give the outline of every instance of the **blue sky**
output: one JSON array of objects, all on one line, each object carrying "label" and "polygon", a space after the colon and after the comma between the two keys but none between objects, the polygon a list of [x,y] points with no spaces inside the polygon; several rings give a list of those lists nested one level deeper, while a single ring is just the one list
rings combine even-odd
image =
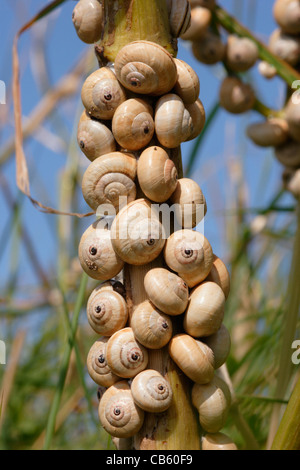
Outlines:
[{"label": "blue sky", "polygon": [[[275,161],[271,150],[260,149],[251,144],[244,134],[246,126],[251,122],[262,120],[260,116],[253,112],[236,118],[222,110],[206,138],[192,176],[201,186],[207,198],[209,210],[205,224],[206,235],[219,255],[226,259],[228,252],[224,232],[231,222],[232,196],[233,188],[228,177],[228,164],[234,170],[238,162],[242,161],[246,195],[249,207],[264,207],[280,187],[282,167]],[[80,56],[88,47],[78,39],[72,24],[71,16],[75,1],[69,0],[61,8],[21,37],[19,47],[21,66],[23,115],[28,116],[45,92],[39,88],[32,70],[35,66],[33,51],[45,36],[45,52],[47,68],[47,77],[50,85],[55,83],[72,68]],[[60,173],[66,161],[66,156],[70,145],[75,145],[76,117],[82,108],[79,95],[64,103],[58,111],[57,122],[50,122],[41,130],[43,138],[49,141],[48,148],[39,142],[39,136],[28,140],[25,146],[29,164],[33,195],[47,204],[58,207],[57,197]],[[12,41],[17,30],[49,1],[43,0],[1,0],[0,10],[1,26],[0,77],[7,85],[7,106],[0,105],[1,116],[8,114],[8,125],[3,126],[1,118],[0,144],[2,148],[9,137],[13,135],[13,116],[11,102]],[[23,222],[31,235],[37,253],[45,269],[49,267],[55,269],[57,244],[55,237],[57,216],[41,214],[24,198]],[[221,0],[220,4],[236,15],[265,42],[276,26],[272,16],[273,0]],[[211,109],[217,98],[223,72],[220,66],[208,67],[198,63],[191,54],[189,44],[180,42],[178,57],[186,61],[198,72],[201,84],[200,96],[207,111]],[[270,82],[262,79],[254,68],[248,78],[254,85],[261,100],[272,108],[280,108],[285,95],[285,87],[278,78]],[[5,249],[0,246],[0,298],[3,293],[7,271],[14,248],[13,233]],[[19,284],[25,286],[36,281],[26,254],[22,247],[17,255],[21,274]],[[0,241],[11,217],[0,190]],[[15,169],[13,160],[4,167],[3,172],[15,197],[19,194],[15,186]],[[185,165],[192,143],[182,145],[183,159]],[[82,221],[82,231],[92,221]],[[287,195],[284,200],[290,205],[293,200]],[[82,211],[87,212],[88,208],[82,200]],[[78,150],[78,158],[83,159]]]}]

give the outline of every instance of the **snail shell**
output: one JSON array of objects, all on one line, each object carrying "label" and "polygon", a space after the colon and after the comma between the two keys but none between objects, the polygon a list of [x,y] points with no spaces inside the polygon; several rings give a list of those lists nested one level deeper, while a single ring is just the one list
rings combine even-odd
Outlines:
[{"label": "snail shell", "polygon": [[119,106],[116,111],[113,118],[112,125],[113,134],[120,146],[128,150],[135,151],[139,150],[149,144],[153,136],[154,132],[153,110],[149,104],[145,101],[137,98],[133,98],[126,101]]},{"label": "snail shell", "polygon": [[173,271],[177,272],[182,279],[186,282],[189,287],[194,287],[205,279],[210,272],[213,262],[213,254],[212,249],[207,239],[201,234],[192,230],[186,229],[175,232],[170,236],[166,243],[164,253],[165,260],[167,264]]},{"label": "snail shell", "polygon": [[234,114],[238,114],[243,113],[252,109],[255,103],[256,97],[253,88],[249,85],[244,83],[239,79],[235,77],[226,77],[223,81],[220,91],[220,102],[221,106],[229,112]]},{"label": "snail shell", "polygon": [[107,362],[113,373],[123,378],[131,378],[136,376],[136,375],[147,367],[148,359],[148,352],[143,346],[136,341],[132,328],[125,328],[112,335],[107,344],[107,350],[106,352]]},{"label": "snail shell", "polygon": [[200,39],[204,35],[205,35],[210,25],[212,20],[212,16],[211,11],[207,8],[202,7],[198,6],[191,9],[191,24],[185,33],[181,35],[182,40],[187,40],[194,41]]},{"label": "snail shell", "polygon": [[285,189],[289,191],[293,194],[296,199],[300,199],[300,169],[296,170],[296,171],[288,169],[287,168],[283,175],[283,180]]},{"label": "snail shell", "polygon": [[223,323],[219,330],[214,334],[206,338],[202,338],[202,341],[213,351],[214,357],[214,368],[217,369],[221,367],[226,362],[228,357],[230,353],[231,345],[231,340],[230,335],[227,329]]},{"label": "snail shell", "polygon": [[230,35],[227,40],[226,58],[226,62],[228,66],[232,71],[237,72],[244,72],[248,70],[255,65],[259,55],[257,45],[251,40],[247,38],[240,38],[234,35]]},{"label": "snail shell", "polygon": [[189,0],[192,8],[199,6],[207,8],[211,10],[212,10],[215,8],[216,4],[216,0]]},{"label": "snail shell", "polygon": [[90,350],[88,354],[87,362],[87,366],[89,374],[93,381],[100,386],[105,387],[109,387],[121,379],[113,374],[107,364],[106,357],[106,346],[108,339],[103,337],[94,343]]},{"label": "snail shell", "polygon": [[128,317],[128,311],[126,301],[121,295],[114,291],[104,290],[101,287],[94,290],[89,298],[87,306],[87,314],[89,323],[95,332],[104,336],[110,336],[119,330],[125,327]]},{"label": "snail shell", "polygon": [[226,422],[231,402],[231,397],[229,389],[227,385],[223,380],[216,376],[215,376],[211,382],[205,385],[197,384],[194,385],[192,391],[192,401],[194,406],[198,409],[200,424],[205,431],[209,433],[217,433],[223,428]]},{"label": "snail shell", "polygon": [[119,256],[127,263],[133,265],[143,265],[149,263],[158,257],[162,250],[165,244],[165,239],[163,227],[159,220],[157,215],[151,207],[151,203],[145,199],[139,199],[129,204],[119,212],[112,225],[112,241],[114,249]]},{"label": "snail shell", "polygon": [[118,211],[120,208],[120,198],[126,197],[129,202],[135,200],[136,196],[136,187],[134,181],[136,176],[137,166],[136,158],[132,155],[118,152],[114,152],[100,157],[90,164],[83,177],[82,186],[83,197],[89,206],[96,211],[100,205],[112,205]]},{"label": "snail shell", "polygon": [[295,37],[287,35],[278,29],[273,32],[270,38],[269,43],[269,47],[272,53],[273,53],[283,60],[294,66],[299,62],[300,56],[300,38],[296,36]]},{"label": "snail shell", "polygon": [[198,137],[201,133],[204,127],[206,120],[206,115],[204,107],[200,99],[199,99],[194,103],[190,105],[189,106],[188,104],[186,108],[190,115],[192,120],[192,132],[190,136],[186,139],[186,141],[190,141]]},{"label": "snail shell", "polygon": [[174,162],[169,157],[165,150],[156,146],[154,147],[148,147],[141,155],[138,161],[137,170],[137,174],[140,186],[146,197],[155,202],[163,202],[167,201],[175,190],[177,185],[177,171]]},{"label": "snail shell", "polygon": [[192,49],[193,53],[198,60],[204,64],[211,65],[215,64],[224,59],[226,50],[226,46],[223,43],[220,37],[208,30],[201,38],[193,42]]},{"label": "snail shell", "polygon": [[276,0],[273,11],[274,11],[274,16],[276,21],[285,33],[294,34],[296,35],[300,33],[300,5],[299,0]]},{"label": "snail shell", "polygon": [[99,406],[99,417],[103,427],[111,436],[119,438],[129,438],[135,435],[142,427],[144,420],[144,411],[137,406],[134,401],[129,386],[126,381],[120,381],[112,386],[106,391],[101,399]]},{"label": "snail shell", "polygon": [[105,154],[116,151],[116,143],[113,135],[109,128],[100,122],[89,118],[81,120],[79,124],[78,129],[77,138],[78,144],[83,152],[89,160],[93,161],[98,157]]},{"label": "snail shell", "polygon": [[153,304],[160,310],[168,315],[175,316],[182,314],[186,310],[189,299],[189,290],[187,285],[180,277],[166,269],[162,268],[155,268],[150,270],[149,270],[144,279],[144,286],[148,297]]},{"label": "snail shell", "polygon": [[181,98],[175,94],[168,94],[161,97],[158,101],[155,113],[155,129],[157,137],[161,145],[168,148],[175,148],[188,139],[193,131],[193,125],[191,117]]},{"label": "snail shell", "polygon": [[146,300],[139,305],[134,311],[131,318],[131,325],[135,338],[145,347],[149,349],[161,349],[169,342],[172,336],[172,321],[168,316],[161,312],[150,302]]},{"label": "snail shell", "polygon": [[170,24],[171,31],[173,38],[178,38],[187,31],[190,25],[191,19],[191,9],[190,4],[188,0],[167,0],[167,4]]},{"label": "snail shell", "polygon": [[213,353],[208,346],[203,343],[202,342],[184,334],[178,334],[172,338],[169,344],[169,353],[172,359],[183,372],[188,377],[193,381],[200,384],[205,384],[212,381],[214,374],[214,358]]},{"label": "snail shell", "polygon": [[247,129],[247,134],[250,139],[257,145],[263,147],[276,147],[283,144],[288,140],[289,136],[289,127],[285,119],[273,118],[263,122],[251,124]]},{"label": "snail shell", "polygon": [[[286,107],[285,111],[285,115],[288,126],[288,130],[287,128],[286,132],[288,135],[288,131],[294,140],[300,143],[300,114],[299,109],[300,107],[298,103],[293,103],[292,99],[291,98]],[[283,121],[285,125],[286,125],[286,121]]]},{"label": "snail shell", "polygon": [[290,141],[280,146],[275,149],[275,155],[279,162],[283,165],[290,168],[299,168],[300,166],[300,143],[292,141]]},{"label": "snail shell", "polygon": [[238,450],[236,446],[232,440],[229,437],[222,433],[217,433],[215,434],[206,434],[202,439],[202,450],[211,451],[236,451]]},{"label": "snail shell", "polygon": [[222,289],[225,295],[226,300],[227,299],[229,295],[230,291],[230,276],[228,270],[226,266],[221,259],[214,254],[213,257],[213,264],[210,272],[206,279],[206,281],[207,281],[213,282],[219,285]]},{"label": "snail shell", "polygon": [[224,317],[225,301],[225,296],[221,288],[216,283],[210,282],[204,282],[193,290],[190,297],[190,302],[184,317],[184,330],[190,335],[196,337],[204,337],[212,335],[217,332],[221,325]]},{"label": "snail shell", "polygon": [[259,73],[265,78],[269,80],[273,79],[277,74],[277,72],[276,68],[272,65],[265,61],[260,61],[260,62],[258,66]]},{"label": "snail shell", "polygon": [[186,229],[194,228],[199,224],[207,212],[207,207],[206,200],[199,185],[194,180],[187,178],[178,179],[176,190],[171,197],[171,202],[175,205],[175,213],[176,219],[180,226]]},{"label": "snail shell", "polygon": [[83,270],[91,277],[97,280],[106,281],[116,276],[124,268],[124,263],[114,251],[111,241],[111,231],[97,228],[97,223],[95,223],[86,230],[81,239],[79,246],[79,259]]},{"label": "snail shell", "polygon": [[118,81],[113,71],[107,67],[103,67],[92,73],[86,80],[83,86],[81,95],[83,104],[90,116],[99,119],[108,120],[112,119],[117,107],[126,100],[126,95],[122,86]]},{"label": "snail shell", "polygon": [[171,54],[162,47],[154,43],[146,41],[135,41],[123,47],[116,57],[115,64],[115,72],[120,82],[128,89],[136,93],[141,94],[161,95],[170,91],[175,85],[177,78],[177,71],[176,66]]},{"label": "snail shell", "polygon": [[176,64],[178,76],[177,81],[174,88],[174,92],[182,99],[185,105],[193,104],[198,99],[200,91],[200,82],[198,76],[194,70],[187,63],[183,61],[178,59],[174,59]]},{"label": "snail shell", "polygon": [[169,383],[160,373],[155,370],[148,369],[137,375],[133,380],[131,386],[131,390],[134,401],[142,410],[152,413],[160,413],[165,411],[171,406],[173,395],[171,387]]},{"label": "snail shell", "polygon": [[85,43],[92,44],[100,40],[102,33],[103,12],[102,8],[102,4],[97,0],[80,0],[75,7],[73,11],[72,19],[77,33],[80,39]]}]

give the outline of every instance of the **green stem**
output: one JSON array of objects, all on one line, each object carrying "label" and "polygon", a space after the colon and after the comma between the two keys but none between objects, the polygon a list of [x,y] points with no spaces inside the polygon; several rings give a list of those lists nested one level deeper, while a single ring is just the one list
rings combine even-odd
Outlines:
[{"label": "green stem", "polygon": [[87,275],[83,273],[80,285],[75,305],[73,318],[71,324],[71,336],[65,348],[59,375],[59,379],[48,418],[44,446],[44,450],[49,450],[55,431],[55,426],[57,414],[58,413],[68,370],[72,351],[73,348],[79,320],[80,313],[85,299],[85,295],[88,279]]}]

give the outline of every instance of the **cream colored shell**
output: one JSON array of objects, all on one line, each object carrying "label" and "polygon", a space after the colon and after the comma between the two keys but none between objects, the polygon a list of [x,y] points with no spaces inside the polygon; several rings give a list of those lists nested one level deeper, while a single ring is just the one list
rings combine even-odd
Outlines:
[{"label": "cream colored shell", "polygon": [[240,38],[234,35],[230,35],[227,40],[226,59],[227,66],[234,72],[244,72],[248,70],[253,67],[258,59],[259,54],[257,45],[251,40],[247,38]]},{"label": "cream colored shell", "polygon": [[[299,103],[295,102],[294,104],[293,99],[290,99],[285,109],[285,116],[287,123],[288,127],[287,130],[295,141],[300,142],[300,116],[299,107],[300,109]],[[285,124],[286,125],[286,121],[283,121]]]},{"label": "cream colored shell", "polygon": [[192,123],[192,132],[190,136],[186,139],[186,141],[190,141],[198,137],[201,133],[205,125],[206,119],[206,115],[204,107],[200,99],[199,99],[194,103],[186,106],[186,108],[189,113],[191,117]]},{"label": "cream colored shell", "polygon": [[151,147],[145,149],[138,160],[137,171],[138,180],[141,188],[146,197],[155,202],[164,202],[168,200],[175,190],[177,185],[177,176],[178,176],[175,164],[169,157],[165,150],[157,146]]},{"label": "cream colored shell", "polygon": [[144,411],[139,408],[135,403],[132,396],[130,388],[126,381],[120,381],[111,387],[106,391],[101,399],[99,406],[99,417],[103,427],[111,436],[119,438],[129,438],[138,433],[142,426],[144,421]]},{"label": "cream colored shell", "polygon": [[186,310],[189,299],[189,290],[187,285],[180,277],[166,269],[162,268],[154,268],[148,271],[144,279],[144,286],[148,297],[153,304],[159,309],[168,315],[175,316],[182,314]]},{"label": "cream colored shell", "polygon": [[189,304],[184,319],[184,323],[183,323],[185,331],[190,335],[196,337],[204,337],[212,335],[217,332],[221,325],[224,317],[225,301],[225,296],[221,288],[216,283],[210,282],[204,282],[194,289],[191,294]]},{"label": "cream colored shell", "polygon": [[239,78],[233,77],[226,77],[223,81],[221,86],[219,95],[220,99],[220,103],[223,108],[229,112],[235,114],[240,114],[248,111],[252,109],[255,103],[256,97],[253,89],[251,85],[243,83]]},{"label": "cream colored shell", "polygon": [[113,373],[123,378],[132,378],[147,367],[148,359],[148,351],[140,344],[136,340],[132,329],[128,327],[116,332],[109,340],[107,344],[107,353],[106,351],[107,362]]},{"label": "cream colored shell", "polygon": [[169,344],[169,354],[178,367],[193,381],[200,384],[205,384],[212,381],[214,374],[214,358],[212,350],[205,344],[200,341],[195,339],[188,335],[184,334],[178,334],[172,338]]},{"label": "cream colored shell", "polygon": [[191,19],[191,11],[190,4],[188,0],[167,0],[167,5],[168,9],[169,21],[172,35],[175,39],[179,37],[186,32],[190,25]]},{"label": "cream colored shell", "polygon": [[193,405],[198,409],[200,424],[204,430],[209,433],[217,433],[225,426],[231,402],[231,397],[229,389],[227,385],[223,380],[216,376],[215,376],[211,382],[205,385],[197,384],[194,385],[192,391],[192,399]]},{"label": "cream colored shell", "polygon": [[201,233],[188,229],[184,229],[176,232],[169,237],[166,243],[164,253],[165,260],[167,264],[173,271],[177,272],[182,279],[187,283],[189,287],[194,287],[205,279],[211,270],[213,262],[213,254],[212,249],[207,239]]},{"label": "cream colored shell", "polygon": [[132,98],[121,104],[117,109],[114,115],[112,123],[112,129],[114,137],[122,148],[132,151],[136,151],[141,149],[148,145],[153,136],[154,132],[153,109],[146,101],[138,98]]},{"label": "cream colored shell", "polygon": [[121,379],[114,374],[113,374],[107,364],[106,357],[106,346],[108,338],[102,337],[94,343],[90,350],[88,354],[87,361],[87,366],[89,374],[93,381],[100,386],[105,387],[109,387]]},{"label": "cream colored shell", "polygon": [[207,208],[206,200],[199,185],[194,180],[187,178],[178,179],[176,190],[171,197],[171,201],[174,206],[175,214],[177,222],[181,228],[190,229],[196,227],[202,220],[206,214]]},{"label": "cream colored shell", "polygon": [[275,155],[279,162],[283,165],[290,168],[299,168],[300,166],[300,143],[292,141],[290,141],[280,146],[275,149]]},{"label": "cream colored shell", "polygon": [[79,246],[79,259],[83,270],[91,277],[97,280],[106,281],[116,276],[124,268],[124,263],[114,251],[111,240],[111,232],[97,227],[97,223],[95,223],[86,230],[81,239]]},{"label": "cream colored shell", "polygon": [[136,176],[137,166],[136,158],[132,155],[119,152],[114,152],[100,157],[90,164],[83,177],[82,186],[83,197],[89,206],[95,211],[102,205],[111,205],[118,212],[120,208],[120,198],[127,198],[126,203],[133,201],[136,196],[136,188],[134,180]]},{"label": "cream colored shell", "polygon": [[191,116],[180,97],[175,94],[170,93],[161,97],[157,103],[155,113],[155,127],[156,135],[161,145],[168,148],[175,148],[188,139],[194,130]]},{"label": "cream colored shell", "polygon": [[148,369],[137,375],[133,380],[131,386],[131,390],[134,401],[142,410],[152,413],[160,413],[165,411],[171,406],[173,395],[171,387],[169,383],[160,373],[155,370]]},{"label": "cream colored shell", "polygon": [[237,447],[234,443],[229,437],[222,433],[218,433],[214,434],[206,434],[202,439],[202,450],[207,451],[238,451]]},{"label": "cream colored shell", "polygon": [[90,44],[97,42],[101,38],[102,32],[103,13],[101,1],[97,0],[80,0],[75,7],[73,11],[72,19],[77,33],[80,39],[84,42]]},{"label": "cream colored shell", "polygon": [[123,47],[116,57],[115,64],[115,72],[120,82],[128,89],[139,94],[144,94],[161,95],[170,91],[175,85],[177,77],[177,71],[175,63],[171,55],[164,48],[157,44],[146,41],[136,41]]},{"label": "cream colored shell", "polygon": [[145,347],[149,349],[161,349],[169,342],[172,336],[172,322],[169,316],[161,312],[148,300],[146,300],[136,307],[132,315],[130,324],[136,339]]},{"label": "cream colored shell", "polygon": [[213,265],[209,274],[206,279],[206,281],[214,282],[218,284],[222,289],[225,295],[226,300],[227,299],[229,295],[230,291],[230,275],[226,266],[220,258],[214,254],[213,259]]},{"label": "cream colored shell", "polygon": [[273,8],[275,20],[279,25],[283,31],[289,34],[293,34],[298,35],[300,32],[300,5],[299,0],[276,0]]},{"label": "cream colored shell", "polygon": [[276,147],[283,144],[288,140],[289,136],[289,127],[285,119],[276,118],[272,118],[263,122],[255,123],[250,125],[247,129],[247,134],[250,139],[257,145],[263,147]]},{"label": "cream colored shell", "polygon": [[92,293],[89,298],[87,306],[87,315],[90,326],[94,331],[100,335],[106,336],[110,336],[121,329],[125,327],[128,317],[128,311],[126,301],[121,295],[114,291],[104,290],[100,288],[96,288]]},{"label": "cream colored shell", "polygon": [[126,100],[126,96],[125,91],[122,86],[118,81],[113,71],[107,67],[103,67],[92,73],[86,80],[83,86],[81,95],[83,104],[90,116],[99,119],[108,120],[112,119],[115,112],[119,105]]},{"label": "cream colored shell", "polygon": [[109,128],[100,122],[96,120],[89,119],[85,119],[80,122],[78,127],[77,138],[78,144],[83,152],[89,160],[93,161],[98,157],[105,154],[116,151],[116,143],[113,135]]},{"label": "cream colored shell", "polygon": [[258,67],[259,73],[265,78],[269,80],[273,79],[277,74],[277,72],[276,68],[272,65],[265,61],[260,61]]},{"label": "cream colored shell", "polygon": [[205,35],[210,25],[212,20],[212,16],[211,12],[208,8],[197,6],[191,9],[191,24],[185,33],[181,35],[182,40],[187,40],[194,41],[200,39],[204,35]]},{"label": "cream colored shell", "polygon": [[214,356],[214,365],[215,369],[220,368],[226,362],[228,357],[230,353],[231,345],[231,340],[229,332],[223,323],[219,330],[214,334],[208,337],[202,339],[203,342],[208,345],[213,352]]},{"label": "cream colored shell", "polygon": [[297,36],[292,36],[285,34],[279,29],[278,29],[273,32],[270,38],[269,43],[269,47],[272,53],[273,53],[283,60],[294,66],[299,62],[300,56],[300,38]]},{"label": "cream colored shell", "polygon": [[139,199],[129,204],[119,212],[113,223],[111,228],[112,234],[112,243],[115,251],[126,263],[134,265],[143,265],[149,263],[158,257],[165,245],[165,237],[163,227],[158,218],[157,214],[151,207],[151,203],[145,199]]},{"label": "cream colored shell", "polygon": [[192,50],[196,58],[201,62],[208,65],[213,65],[224,59],[226,50],[225,44],[223,44],[222,39],[211,31],[207,31],[201,38],[193,42],[192,46]]},{"label": "cream colored shell", "polygon": [[200,91],[200,82],[198,76],[191,66],[185,62],[178,59],[174,59],[176,64],[178,77],[174,88],[174,92],[181,98],[186,105],[193,104],[198,99]]}]

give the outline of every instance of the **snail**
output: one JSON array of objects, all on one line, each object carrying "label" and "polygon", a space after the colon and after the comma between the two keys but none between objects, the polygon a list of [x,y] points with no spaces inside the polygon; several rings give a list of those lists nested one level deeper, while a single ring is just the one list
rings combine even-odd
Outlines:
[{"label": "snail", "polygon": [[300,38],[296,36],[291,36],[284,33],[279,29],[278,29],[273,32],[270,38],[269,43],[269,47],[272,53],[273,53],[279,57],[283,60],[294,66],[299,63],[300,57]]},{"label": "snail", "polygon": [[198,137],[202,131],[204,127],[206,120],[206,115],[204,107],[200,99],[198,99],[195,103],[186,106],[186,108],[189,113],[191,117],[192,123],[192,131],[190,135],[186,140],[186,141],[190,141]]},{"label": "snail", "polygon": [[294,140],[300,143],[300,114],[299,109],[300,107],[298,102],[294,103],[292,99],[290,99],[285,109],[285,116],[287,123],[288,126],[287,133],[289,132],[293,139]]},{"label": "snail", "polygon": [[257,145],[263,147],[275,147],[279,146],[283,144],[288,140],[289,136],[289,125],[285,119],[275,118],[271,118],[263,122],[255,123],[247,127],[247,134],[250,139]]},{"label": "snail", "polygon": [[134,402],[130,388],[126,381],[121,381],[111,386],[107,391],[106,391],[101,399],[99,406],[99,418],[103,427],[111,436],[119,438],[129,438],[135,435],[142,427],[144,420],[144,411],[139,408]]},{"label": "snail", "polygon": [[188,0],[167,0],[168,13],[171,31],[173,37],[178,38],[187,31],[190,25],[191,19],[191,9],[190,4]]},{"label": "snail", "polygon": [[300,143],[292,141],[289,141],[281,146],[280,146],[275,149],[275,155],[278,161],[283,165],[290,168],[294,168],[295,169],[300,167]]},{"label": "snail", "polygon": [[137,171],[138,180],[141,188],[146,197],[155,202],[164,202],[168,200],[175,190],[177,185],[177,171],[175,165],[166,152],[166,151],[159,147],[153,146],[145,149],[138,160]]},{"label": "snail", "polygon": [[129,264],[139,266],[149,263],[158,257],[165,245],[165,239],[163,227],[158,218],[157,214],[151,207],[151,203],[145,199],[139,199],[129,204],[121,210],[115,219],[111,227],[113,248],[123,261]]},{"label": "snail", "polygon": [[200,39],[204,35],[205,35],[210,25],[212,20],[212,16],[211,11],[207,8],[202,7],[198,6],[191,9],[191,22],[190,26],[184,34],[181,34],[181,38],[184,40],[194,41]]},{"label": "snail", "polygon": [[299,0],[276,0],[273,8],[275,20],[279,25],[284,32],[290,34],[294,34],[296,35],[300,33],[300,5]]},{"label": "snail", "polygon": [[134,401],[142,410],[152,413],[160,413],[165,411],[171,406],[173,395],[171,387],[169,383],[160,373],[155,370],[148,369],[137,375],[133,380],[131,386],[131,391]]},{"label": "snail", "polygon": [[109,387],[121,379],[114,374],[113,374],[107,364],[106,357],[106,347],[108,338],[101,337],[100,339],[95,342],[88,353],[87,364],[88,371],[90,376],[95,383],[102,387]]},{"label": "snail", "polygon": [[283,175],[283,180],[285,189],[289,191],[293,194],[296,199],[300,199],[300,169],[296,170],[296,171],[288,169],[286,169]]},{"label": "snail", "polygon": [[159,311],[150,301],[146,300],[139,305],[134,311],[131,318],[131,325],[134,335],[138,342],[148,349],[161,349],[169,342],[172,336],[172,321],[167,315]]},{"label": "snail", "polygon": [[230,391],[227,385],[223,380],[216,376],[215,376],[211,382],[207,384],[194,384],[192,391],[192,399],[193,405],[198,409],[200,424],[204,430],[209,433],[217,433],[223,428],[226,422],[231,402],[231,398]]},{"label": "snail", "polygon": [[107,344],[106,356],[108,365],[113,373],[123,378],[132,378],[147,367],[148,359],[148,351],[140,344],[136,340],[132,329],[128,327],[117,332],[112,335]]},{"label": "snail", "polygon": [[166,243],[164,253],[165,260],[170,269],[178,273],[181,278],[186,282],[189,287],[194,287],[205,279],[211,270],[213,262],[213,254],[211,246],[206,238],[200,233],[189,229],[185,229],[176,232],[169,237]]},{"label": "snail", "polygon": [[207,8],[211,10],[212,10],[215,8],[216,4],[216,0],[189,0],[192,8],[199,6]]},{"label": "snail", "polygon": [[81,95],[83,104],[89,115],[97,119],[108,120],[112,119],[115,112],[119,105],[125,101],[126,101],[126,96],[125,91],[121,84],[118,81],[113,71],[107,67],[102,67],[91,74],[84,83]]},{"label": "snail", "polygon": [[214,374],[214,358],[212,350],[205,344],[185,334],[178,334],[172,338],[169,344],[169,354],[173,360],[184,373],[188,377],[194,382],[200,384],[206,384],[212,381]]},{"label": "snail", "polygon": [[210,336],[205,338],[200,339],[213,351],[214,357],[214,368],[219,369],[226,362],[230,352],[231,346],[231,340],[230,335],[227,329],[223,323],[219,330],[214,334]]},{"label": "snail", "polygon": [[202,450],[209,451],[237,451],[237,447],[231,439],[226,435],[222,433],[216,433],[214,434],[206,434],[206,435],[202,437]]},{"label": "snail", "polygon": [[233,77],[226,77],[223,81],[220,91],[220,102],[221,106],[229,112],[234,114],[238,114],[243,113],[252,109],[255,103],[256,97],[253,89],[251,85],[243,83],[239,78]]},{"label": "snail", "polygon": [[175,94],[170,93],[163,96],[157,102],[155,113],[155,129],[157,137],[161,145],[168,148],[175,148],[188,139],[193,131],[193,126],[192,119],[181,98]]},{"label": "snail", "polygon": [[87,306],[87,315],[90,326],[94,331],[100,335],[106,336],[110,336],[119,330],[125,327],[128,317],[128,308],[125,300],[121,295],[114,291],[104,290],[100,288],[96,288],[92,293],[89,298]]},{"label": "snail", "polygon": [[190,302],[186,311],[183,324],[186,332],[190,335],[196,337],[204,337],[212,335],[217,332],[221,325],[224,317],[225,301],[225,296],[222,289],[215,283],[206,281],[193,290],[190,297]]},{"label": "snail", "polygon": [[102,33],[102,28],[103,16],[102,5],[99,0],[80,0],[75,7],[73,11],[72,19],[77,33],[80,39],[85,43],[92,44],[100,40]]},{"label": "snail", "polygon": [[226,64],[232,71],[237,72],[244,72],[248,70],[254,66],[258,58],[258,48],[256,44],[251,40],[247,38],[240,38],[234,35],[229,35],[227,40],[226,57]]},{"label": "snail", "polygon": [[98,121],[90,118],[91,117],[86,118],[86,113],[84,113],[84,116],[79,123],[77,137],[78,144],[83,152],[89,160],[93,161],[100,156],[111,152],[115,152],[116,148],[116,143],[113,135],[109,128],[105,125]]},{"label": "snail", "polygon": [[265,61],[260,61],[258,67],[259,73],[265,78],[269,80],[273,79],[277,74],[277,71],[275,67],[271,64]]},{"label": "snail", "polygon": [[106,281],[116,276],[124,268],[124,263],[115,252],[112,246],[111,239],[111,232],[108,230],[97,228],[97,223],[93,223],[84,233],[79,244],[79,259],[83,270],[92,278],[98,280]]},{"label": "snail", "polygon": [[100,205],[112,205],[118,211],[122,202],[121,198],[127,198],[126,202],[135,200],[136,196],[136,187],[134,182],[136,175],[137,165],[136,158],[132,155],[119,152],[114,152],[102,156],[93,161],[87,169],[83,177],[82,186],[83,197],[89,206],[96,212]]},{"label": "snail", "polygon": [[192,45],[192,49],[193,53],[197,60],[207,65],[212,65],[217,63],[223,60],[225,56],[226,47],[221,38],[217,35],[211,31],[207,31],[201,38],[194,41]]},{"label": "snail", "polygon": [[214,282],[218,284],[222,289],[224,293],[226,299],[228,298],[230,291],[230,276],[228,270],[226,266],[221,259],[214,254],[213,257],[213,264],[210,272],[206,279],[206,281]]},{"label": "snail", "polygon": [[174,93],[178,95],[181,98],[185,105],[193,104],[198,99],[200,91],[200,82],[198,77],[196,73],[187,63],[183,61],[178,59],[174,59],[176,64],[178,76],[177,81],[174,88]]},{"label": "snail", "polygon": [[171,197],[171,201],[175,206],[175,215],[177,221],[182,228],[188,229],[196,227],[207,213],[207,207],[206,200],[199,185],[194,180],[187,178],[183,178],[178,180],[176,189]]},{"label": "snail", "polygon": [[189,290],[187,285],[180,277],[166,269],[162,268],[154,268],[148,271],[144,279],[144,285],[147,295],[150,300],[156,307],[167,315],[176,316],[181,314],[186,310],[189,299]]},{"label": "snail", "polygon": [[175,85],[177,78],[177,69],[174,61],[170,53],[158,44],[146,41],[136,41],[127,45],[120,50],[115,60],[115,71],[118,78],[125,88],[139,94],[156,95],[158,96],[169,92]]},{"label": "snail", "polygon": [[115,140],[116,139],[120,146],[128,150],[135,151],[139,150],[149,144],[153,136],[154,132],[153,110],[149,104],[145,101],[137,98],[132,98],[121,104],[117,109],[114,115],[112,123],[112,129]]}]

